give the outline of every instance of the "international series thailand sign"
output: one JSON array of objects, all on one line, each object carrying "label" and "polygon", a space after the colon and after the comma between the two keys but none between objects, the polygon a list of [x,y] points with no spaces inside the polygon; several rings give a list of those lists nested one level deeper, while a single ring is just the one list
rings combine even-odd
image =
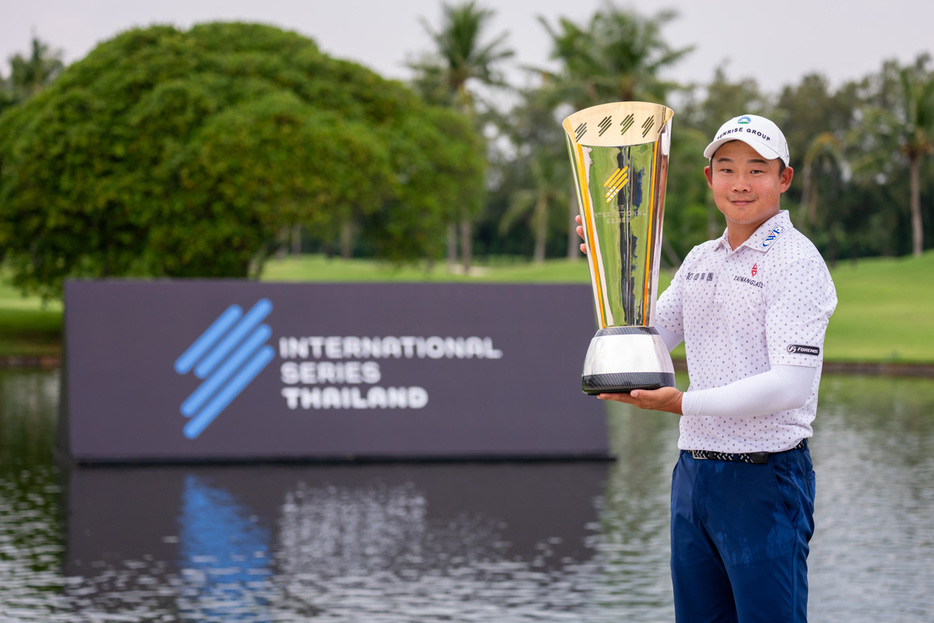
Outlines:
[{"label": "international series thailand sign", "polygon": [[591,329],[579,321],[590,313],[586,285],[373,284],[273,284],[234,280],[206,281],[71,281],[65,288],[65,348],[61,445],[75,460],[92,462],[204,460],[596,457],[608,454],[603,404],[581,394],[578,385],[579,361]]}]

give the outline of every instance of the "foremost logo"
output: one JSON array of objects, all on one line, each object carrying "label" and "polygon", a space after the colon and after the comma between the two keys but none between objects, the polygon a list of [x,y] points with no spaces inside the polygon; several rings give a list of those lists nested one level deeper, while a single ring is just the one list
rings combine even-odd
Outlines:
[{"label": "foremost logo", "polygon": [[820,353],[820,348],[818,347],[803,345],[788,345],[787,351],[792,354],[802,354],[818,356]]},{"label": "foremost logo", "polygon": [[196,439],[203,431],[256,377],[274,357],[274,349],[266,343],[271,335],[271,328],[262,322],[271,312],[273,305],[268,299],[260,299],[245,315],[239,305],[231,305],[207,328],[175,362],[174,366],[177,373],[183,375],[193,371],[195,376],[204,382],[181,404],[180,412],[189,420],[182,431],[188,439]]}]

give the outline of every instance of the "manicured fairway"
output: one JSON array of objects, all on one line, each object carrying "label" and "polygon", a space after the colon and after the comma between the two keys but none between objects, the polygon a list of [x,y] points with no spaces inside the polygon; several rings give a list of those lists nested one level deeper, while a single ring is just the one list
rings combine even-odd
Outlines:
[{"label": "manicured fairway", "polygon": [[[920,258],[876,258],[838,264],[831,271],[837,288],[839,303],[830,325],[825,346],[825,358],[829,361],[856,362],[934,363],[934,254],[933,250]],[[442,262],[432,266],[389,267],[366,260],[330,260],[320,255],[269,261],[262,276],[264,281],[289,282],[424,282],[589,283],[587,265],[582,261],[554,260],[538,265],[521,261],[503,260],[478,265],[469,276],[449,273]],[[60,349],[62,320],[60,302],[45,304],[35,297],[25,298],[4,282],[0,280],[0,356],[37,356],[57,354]],[[660,277],[660,290],[667,286],[672,274],[666,271]]]}]

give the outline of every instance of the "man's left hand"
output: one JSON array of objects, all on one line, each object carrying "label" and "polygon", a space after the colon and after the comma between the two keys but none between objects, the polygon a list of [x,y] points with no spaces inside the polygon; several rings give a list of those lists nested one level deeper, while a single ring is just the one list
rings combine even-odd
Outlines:
[{"label": "man's left hand", "polygon": [[653,390],[637,389],[627,393],[603,393],[596,395],[599,399],[616,401],[630,404],[642,409],[663,411],[682,415],[682,392],[673,387],[664,387]]}]

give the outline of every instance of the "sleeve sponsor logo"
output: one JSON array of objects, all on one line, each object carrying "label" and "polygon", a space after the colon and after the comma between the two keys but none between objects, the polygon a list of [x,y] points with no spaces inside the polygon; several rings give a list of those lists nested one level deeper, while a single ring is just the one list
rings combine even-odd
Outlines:
[{"label": "sleeve sponsor logo", "polygon": [[820,349],[819,347],[804,345],[796,345],[792,344],[787,346],[787,352],[794,354],[802,354],[816,356],[820,356]]}]

